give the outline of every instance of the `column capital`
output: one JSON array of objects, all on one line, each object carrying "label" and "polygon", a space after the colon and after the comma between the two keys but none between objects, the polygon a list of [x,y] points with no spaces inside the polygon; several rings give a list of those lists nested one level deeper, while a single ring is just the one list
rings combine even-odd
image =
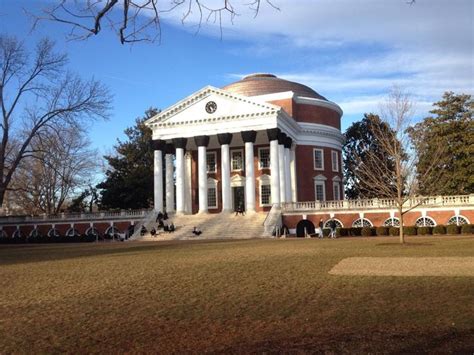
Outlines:
[{"label": "column capital", "polygon": [[151,142],[151,146],[153,150],[158,150],[163,151],[165,147],[166,143],[164,140],[156,139],[158,140],[152,140]]},{"label": "column capital", "polygon": [[203,146],[206,147],[208,146],[209,142],[209,136],[203,135],[201,136],[195,136],[194,138],[195,144],[199,147]]},{"label": "column capital", "polygon": [[173,138],[173,144],[175,148],[186,149],[187,142],[187,138]]},{"label": "column capital", "polygon": [[249,130],[251,131],[242,131],[241,134],[242,139],[244,142],[245,143],[255,143],[257,132],[253,130]]},{"label": "column capital", "polygon": [[225,144],[229,145],[231,143],[233,136],[231,133],[222,133],[217,135],[219,144],[221,145],[225,145]]},{"label": "column capital", "polygon": [[290,149],[291,149],[293,141],[290,137],[287,136],[285,139],[284,143],[284,147]]},{"label": "column capital", "polygon": [[175,149],[173,144],[169,143],[168,142],[165,146],[165,153],[168,154],[173,154],[175,153]]},{"label": "column capital", "polygon": [[277,136],[278,141],[279,145],[283,145],[285,142],[286,137],[287,139],[287,135],[284,133],[280,131]]},{"label": "column capital", "polygon": [[269,142],[270,141],[277,140],[278,138],[278,134],[282,131],[278,128],[274,128],[270,129],[267,129],[267,134]]}]

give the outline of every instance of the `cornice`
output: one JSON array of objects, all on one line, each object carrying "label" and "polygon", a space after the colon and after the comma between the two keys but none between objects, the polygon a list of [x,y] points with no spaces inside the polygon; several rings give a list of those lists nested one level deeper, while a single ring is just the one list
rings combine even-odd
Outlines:
[{"label": "cornice", "polygon": [[343,113],[343,111],[340,106],[335,103],[334,102],[325,100],[307,97],[298,96],[294,96],[294,98],[293,99],[295,103],[311,105],[327,108],[328,108],[336,112],[342,117]]}]

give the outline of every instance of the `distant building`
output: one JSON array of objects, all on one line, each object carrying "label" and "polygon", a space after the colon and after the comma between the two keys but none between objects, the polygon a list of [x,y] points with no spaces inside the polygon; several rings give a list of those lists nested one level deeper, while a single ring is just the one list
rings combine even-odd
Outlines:
[{"label": "distant building", "polygon": [[[305,85],[281,79],[271,74],[253,74],[220,89],[211,86],[207,86],[152,117],[145,123],[152,129],[155,152],[155,209],[179,213],[215,213],[243,208],[247,211],[268,211],[272,205],[287,202],[325,200],[339,200],[343,198],[341,149],[343,141],[341,130],[342,108]],[[163,163],[166,172],[163,178]]]}]

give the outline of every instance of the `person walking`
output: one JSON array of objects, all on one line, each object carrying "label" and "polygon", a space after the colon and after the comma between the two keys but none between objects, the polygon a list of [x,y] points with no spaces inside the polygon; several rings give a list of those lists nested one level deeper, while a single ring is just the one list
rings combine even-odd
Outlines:
[{"label": "person walking", "polygon": [[323,220],[321,217],[318,225],[318,236],[321,240],[323,237],[323,229],[324,225]]},{"label": "person walking", "polygon": [[330,238],[334,239],[335,237],[336,239],[336,223],[334,219],[332,217],[331,220],[329,222],[330,230],[331,230],[330,234]]}]

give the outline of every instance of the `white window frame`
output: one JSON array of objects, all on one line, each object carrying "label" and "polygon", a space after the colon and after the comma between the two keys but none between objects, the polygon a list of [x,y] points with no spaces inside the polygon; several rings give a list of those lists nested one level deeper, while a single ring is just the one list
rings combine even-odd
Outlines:
[{"label": "white window frame", "polygon": [[[270,169],[270,148],[269,146],[267,147],[259,147],[258,150],[258,168],[259,170],[266,169]],[[269,162],[268,167],[262,167],[261,164],[261,151],[263,150],[268,150],[268,160]]]},{"label": "white window frame", "polygon": [[[217,173],[217,152],[215,151],[207,151],[206,154],[206,167],[207,173]],[[209,166],[208,162],[209,162],[208,156],[212,154],[214,156],[215,166],[215,170],[213,171],[207,170]]]},{"label": "white window frame", "polygon": [[[231,171],[234,172],[239,171],[243,171],[245,167],[245,159],[244,150],[242,149],[234,149],[230,151],[230,159]],[[239,169],[234,169],[233,166],[233,153],[240,153],[242,158],[242,167]]]},{"label": "white window frame", "polygon": [[339,172],[339,156],[338,151],[332,150],[331,152],[332,170],[334,172]]},{"label": "white window frame", "polygon": [[[320,148],[314,148],[313,151],[313,164],[314,170],[324,171],[324,149]],[[316,165],[316,161],[315,159],[316,155],[316,151],[322,152],[321,153],[321,167],[317,167]]]},{"label": "white window frame", "polygon": [[341,200],[341,198],[340,183],[337,181],[333,181],[333,199],[337,201]]},{"label": "white window frame", "polygon": [[[315,197],[315,201],[326,201],[325,181],[321,180],[315,180],[314,183],[314,189]],[[317,186],[322,186],[323,198],[322,200],[318,200],[317,190]]]},{"label": "white window frame", "polygon": [[219,206],[218,185],[218,181],[214,179],[210,178],[208,178],[207,183],[207,189],[208,187],[207,196],[209,197],[209,190],[211,189],[215,189],[216,197],[216,201],[215,205],[211,205],[209,202],[209,198],[208,199],[208,209],[217,209]]},{"label": "white window frame", "polygon": [[[271,195],[271,179],[269,175],[263,175],[258,178],[259,182],[259,204],[261,207],[265,207],[272,206]],[[269,197],[270,203],[268,204],[263,204],[262,201],[262,186],[269,186],[270,188],[270,193]]]}]

